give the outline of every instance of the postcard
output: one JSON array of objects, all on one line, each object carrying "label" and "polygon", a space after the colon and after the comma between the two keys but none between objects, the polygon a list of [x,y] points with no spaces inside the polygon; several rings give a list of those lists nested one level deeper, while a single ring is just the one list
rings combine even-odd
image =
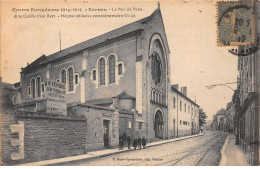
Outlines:
[{"label": "postcard", "polygon": [[15,1],[2,0],[0,4],[1,84],[1,165],[8,166],[212,166],[259,166],[259,127],[260,57],[259,52],[260,4],[259,0],[202,0],[130,1],[72,1],[68,0],[36,1],[31,0]]}]

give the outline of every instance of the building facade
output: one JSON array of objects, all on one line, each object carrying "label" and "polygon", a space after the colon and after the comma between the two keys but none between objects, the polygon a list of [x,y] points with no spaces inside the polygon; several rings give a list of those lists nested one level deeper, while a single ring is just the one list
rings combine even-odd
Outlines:
[{"label": "building facade", "polygon": [[168,135],[172,138],[185,136],[194,134],[198,134],[200,132],[199,121],[199,105],[197,104],[189,98],[187,96],[187,87],[182,87],[180,92],[179,89],[179,85],[172,85],[171,90],[171,98],[172,104],[169,108],[169,131]]},{"label": "building facade", "polygon": [[260,37],[259,32],[260,24],[259,20],[260,16],[259,2],[254,0],[255,25],[255,42],[250,45],[244,46],[239,46],[237,51],[238,57],[238,69],[239,73],[238,82],[238,87],[235,93],[234,101],[236,110],[236,123],[237,133],[236,131],[237,139],[237,143],[246,156],[249,164],[254,165],[259,165],[259,104],[260,82],[260,72],[259,68],[260,62],[260,49],[259,51]]},{"label": "building facade", "polygon": [[[82,126],[86,127],[86,133],[82,135],[81,141],[86,137],[86,142],[79,142],[81,148],[84,143],[86,149],[75,153],[98,150],[106,148],[116,148],[119,144],[119,135],[125,140],[127,136],[136,137],[145,137],[148,142],[185,136],[199,133],[199,105],[187,97],[187,88],[185,87],[180,91],[171,86],[170,71],[170,53],[159,4],[158,8],[149,16],[94,38],[65,49],[48,56],[43,55],[21,70],[20,75],[21,75],[20,82],[16,84],[17,95],[14,97],[15,109],[23,114],[27,112],[26,118],[30,118],[36,114],[35,118],[50,117],[50,121],[61,116],[66,116],[66,118],[61,117],[61,121],[65,123],[75,117],[77,123],[77,127]],[[82,120],[86,119],[86,125]]]},{"label": "building facade", "polygon": [[168,112],[170,84],[170,54],[162,17],[159,5],[158,8],[149,16],[142,19],[99,36],[68,48],[48,56],[44,55],[22,69],[20,83],[20,92],[22,103],[17,105],[17,109],[31,112],[44,111],[44,106],[41,106],[46,98],[46,94],[49,89],[47,86],[47,81],[56,81],[54,82],[65,84],[65,93],[66,103],[68,108],[66,114],[73,114],[84,115],[88,121],[87,130],[92,132],[87,134],[87,145],[92,148],[88,150],[116,147],[118,144],[118,136],[122,134],[125,138],[128,134],[134,137],[141,136],[145,136],[149,142],[159,139],[168,139]]},{"label": "building facade", "polygon": [[230,101],[227,105],[226,110],[225,108],[226,113],[226,117],[225,117],[226,119],[224,125],[225,123],[225,131],[229,133],[234,133],[235,129],[235,127],[233,126],[235,126],[234,122],[235,118],[235,105],[231,102]]}]

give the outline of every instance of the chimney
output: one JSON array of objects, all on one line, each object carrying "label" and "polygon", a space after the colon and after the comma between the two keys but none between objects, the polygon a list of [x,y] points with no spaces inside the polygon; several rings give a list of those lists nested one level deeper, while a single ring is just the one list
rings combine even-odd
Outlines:
[{"label": "chimney", "polygon": [[179,84],[175,84],[173,85],[171,86],[179,91]]},{"label": "chimney", "polygon": [[186,97],[187,95],[187,87],[182,87],[182,92]]}]

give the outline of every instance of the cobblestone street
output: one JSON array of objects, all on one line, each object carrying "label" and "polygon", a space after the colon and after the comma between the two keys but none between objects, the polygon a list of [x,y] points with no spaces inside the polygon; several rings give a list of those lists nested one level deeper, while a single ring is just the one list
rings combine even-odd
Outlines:
[{"label": "cobblestone street", "polygon": [[211,166],[218,165],[221,157],[220,152],[223,145],[227,136],[227,133],[215,132],[207,132],[202,136],[188,139],[156,146],[152,147],[149,147],[145,149],[126,152],[101,158],[88,161],[83,161],[71,163],[68,165],[91,165],[89,166],[98,165],[115,165],[126,166],[130,165],[137,166],[151,165],[153,166],[160,165],[173,166],[171,165],[182,166],[197,166]]}]

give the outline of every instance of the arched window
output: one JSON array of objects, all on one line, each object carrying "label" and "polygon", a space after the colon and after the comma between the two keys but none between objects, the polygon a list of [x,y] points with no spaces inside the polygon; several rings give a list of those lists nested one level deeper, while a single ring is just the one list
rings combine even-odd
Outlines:
[{"label": "arched window", "polygon": [[31,88],[32,87],[28,86],[28,91],[27,92],[29,96],[31,93]]},{"label": "arched window", "polygon": [[162,93],[161,98],[161,104],[164,104],[164,95]]},{"label": "arched window", "polygon": [[109,57],[109,84],[114,83],[115,83],[115,55],[114,57],[113,55]]},{"label": "arched window", "polygon": [[173,107],[174,109],[176,105],[176,101],[174,96],[173,101]]},{"label": "arched window", "polygon": [[153,99],[151,100],[155,101],[155,91],[153,91]]},{"label": "arched window", "polygon": [[68,70],[68,79],[69,87],[69,91],[73,91],[74,90],[73,77],[73,69],[70,67]]},{"label": "arched window", "polygon": [[92,75],[92,80],[95,81],[96,79],[96,70],[93,70]]},{"label": "arched window", "polygon": [[160,58],[158,54],[159,53],[154,52],[151,56],[151,68],[152,78],[154,81],[156,85],[160,84],[162,80],[161,81],[162,75],[162,67]]},{"label": "arched window", "polygon": [[44,91],[44,83],[41,84],[42,90],[43,93]]},{"label": "arched window", "polygon": [[162,94],[158,93],[158,97],[157,100],[159,104],[161,101],[161,95]]},{"label": "arched window", "polygon": [[75,78],[75,84],[78,84],[78,75],[76,73]]},{"label": "arched window", "polygon": [[41,97],[41,82],[40,77],[37,77],[36,80],[37,96],[37,97]]},{"label": "arched window", "polygon": [[31,94],[32,92],[32,98],[35,98],[36,97],[35,90],[36,89],[35,86],[35,80],[34,77],[31,81],[31,86],[32,90]]},{"label": "arched window", "polygon": [[100,71],[99,75],[100,79],[99,77],[100,85],[105,85],[105,61],[102,57],[99,61],[99,73]]},{"label": "arched window", "polygon": [[118,67],[118,75],[122,75],[122,64],[119,64]]},{"label": "arched window", "polygon": [[61,82],[65,84],[66,84],[66,71],[63,69],[61,72]]}]

